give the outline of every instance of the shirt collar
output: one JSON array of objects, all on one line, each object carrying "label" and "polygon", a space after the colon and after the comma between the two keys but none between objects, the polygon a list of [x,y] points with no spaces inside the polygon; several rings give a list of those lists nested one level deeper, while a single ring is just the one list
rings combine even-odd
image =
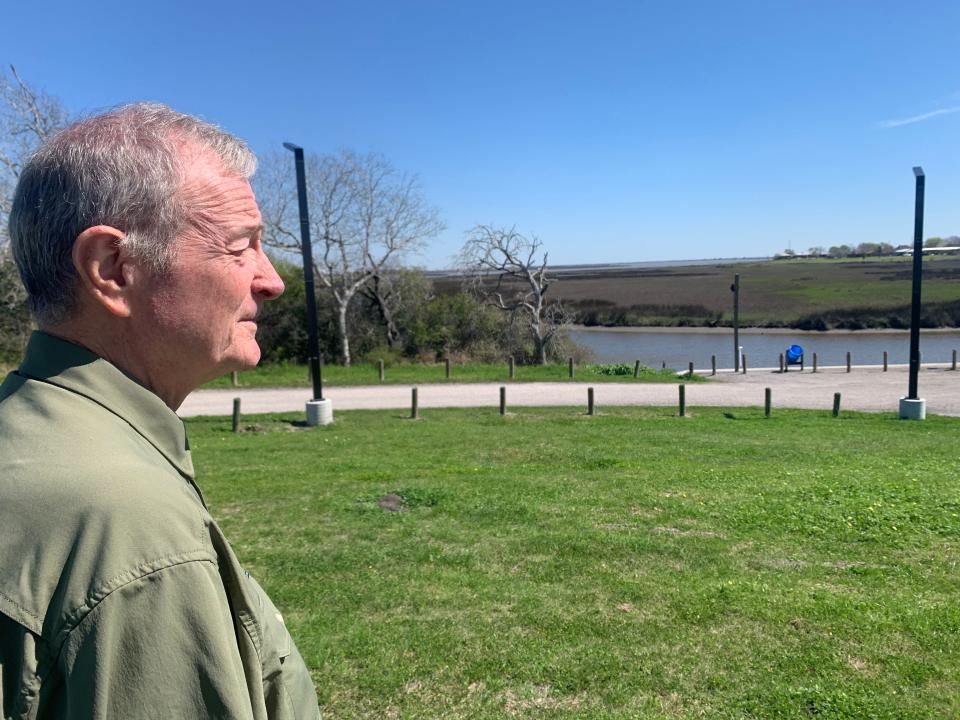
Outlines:
[{"label": "shirt collar", "polygon": [[104,359],[78,345],[36,330],[31,336],[18,374],[58,386],[85,397],[98,404],[127,422],[132,428],[152,445],[183,475],[193,482],[194,470],[183,421],[160,398],[137,381]]}]

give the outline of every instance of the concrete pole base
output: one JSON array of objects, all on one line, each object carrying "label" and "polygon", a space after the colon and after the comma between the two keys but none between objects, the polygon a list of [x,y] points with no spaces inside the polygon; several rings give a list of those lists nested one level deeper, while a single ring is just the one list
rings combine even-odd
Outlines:
[{"label": "concrete pole base", "polygon": [[306,404],[306,424],[309,426],[326,425],[333,423],[333,414],[332,401],[329,399],[321,400],[309,400]]},{"label": "concrete pole base", "polygon": [[900,419],[917,420],[924,420],[926,415],[925,399],[913,399],[901,397],[899,401],[899,415]]}]

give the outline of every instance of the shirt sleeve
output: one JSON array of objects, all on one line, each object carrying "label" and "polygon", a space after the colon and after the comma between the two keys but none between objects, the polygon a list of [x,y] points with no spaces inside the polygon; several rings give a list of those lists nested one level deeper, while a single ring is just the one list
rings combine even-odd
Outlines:
[{"label": "shirt sleeve", "polygon": [[254,717],[229,605],[215,563],[201,559],[167,567],[118,588],[98,603],[69,635],[59,659],[63,680],[59,717],[72,719],[130,718],[218,718],[244,720]]}]

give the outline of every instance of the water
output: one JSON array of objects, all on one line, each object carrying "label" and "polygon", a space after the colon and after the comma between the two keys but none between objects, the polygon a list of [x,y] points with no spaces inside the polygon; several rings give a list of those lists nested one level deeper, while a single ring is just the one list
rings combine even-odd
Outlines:
[{"label": "water", "polygon": [[[659,368],[664,361],[669,368],[684,369],[692,360],[697,368],[710,368],[711,355],[716,355],[718,368],[733,368],[733,333],[731,329],[679,329],[585,328],[577,327],[568,331],[572,340],[592,350],[598,362],[619,362],[632,363],[639,359],[642,364]],[[909,331],[861,332],[818,332],[750,330],[740,332],[740,342],[749,367],[777,367],[780,354],[793,343],[804,348],[806,367],[811,365],[813,352],[818,353],[818,366],[845,365],[847,351],[851,352],[853,365],[883,365],[883,352],[887,351],[889,364],[907,364],[909,360]],[[960,331],[921,331],[920,346],[923,363],[951,362],[953,349],[960,351]]]}]

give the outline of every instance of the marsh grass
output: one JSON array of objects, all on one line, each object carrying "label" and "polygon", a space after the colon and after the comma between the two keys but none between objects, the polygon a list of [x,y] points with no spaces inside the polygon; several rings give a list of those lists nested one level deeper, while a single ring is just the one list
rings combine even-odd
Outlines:
[{"label": "marsh grass", "polygon": [[[952,718],[960,715],[960,466],[954,446],[960,419],[935,417],[915,424],[880,415],[781,411],[767,420],[760,409],[690,408],[690,418],[676,418],[667,409],[607,409],[593,418],[568,409],[530,408],[504,418],[485,410],[426,410],[416,423],[389,411],[343,411],[329,428],[302,429],[288,416],[253,417],[251,433],[232,434],[229,419],[194,419],[187,423],[201,485],[241,560],[258,577],[281,608],[313,673],[325,718]],[[379,503],[386,494],[399,496],[392,511]]]}]

